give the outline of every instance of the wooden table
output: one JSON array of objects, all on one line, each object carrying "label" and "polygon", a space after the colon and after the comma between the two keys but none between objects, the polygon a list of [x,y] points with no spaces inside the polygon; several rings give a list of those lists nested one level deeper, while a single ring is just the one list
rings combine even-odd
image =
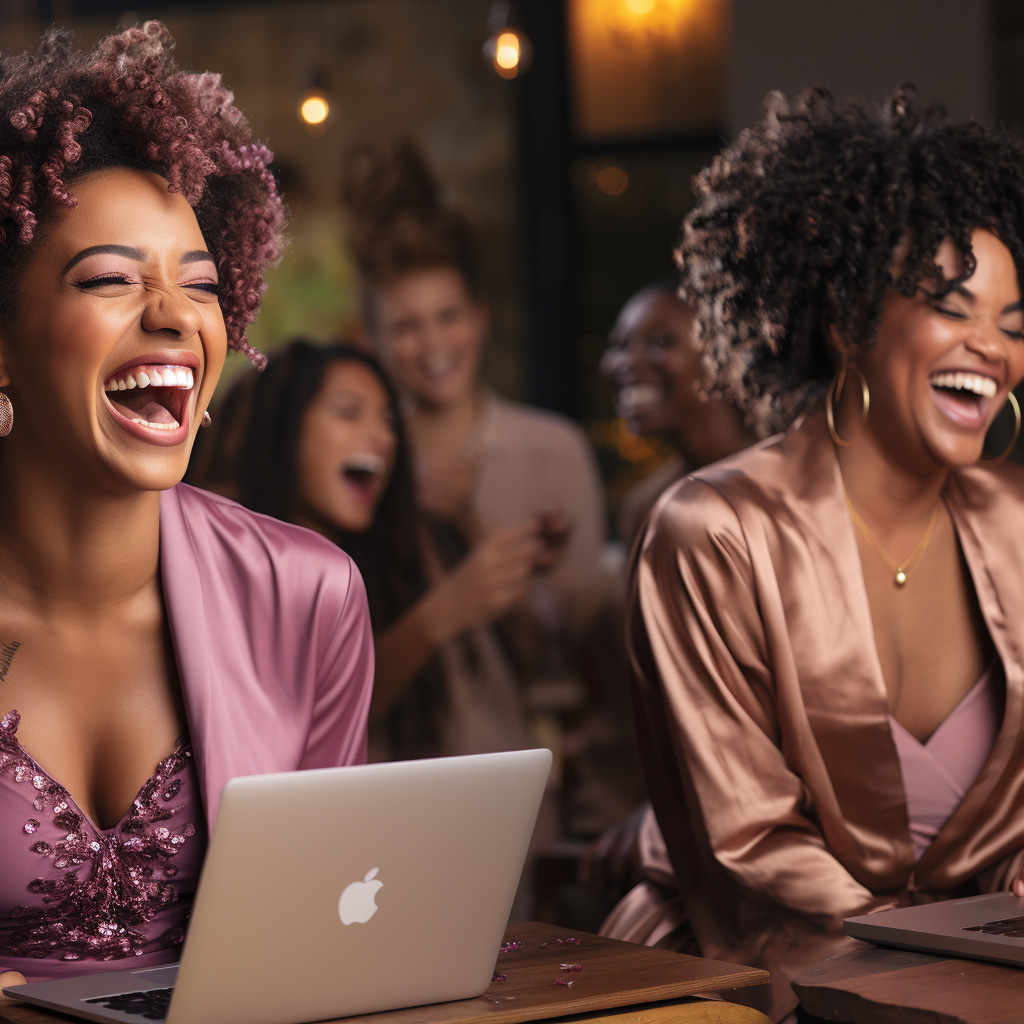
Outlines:
[{"label": "wooden table", "polygon": [[963,959],[948,958],[863,944],[858,950],[824,960],[801,972],[793,981],[793,987],[805,1011],[821,1021],[840,1021],[844,1024],[1020,1024],[1024,1019],[1024,969]]},{"label": "wooden table", "polygon": [[[562,1024],[600,1024],[771,1024],[767,1016],[751,1008],[719,1000],[694,998],[698,993],[726,990],[767,983],[766,971],[645,947],[539,923],[510,924],[505,940],[523,943],[522,947],[499,954],[496,970],[506,976],[494,982],[483,997],[347,1018],[360,1024],[518,1024],[525,1021],[557,1019]],[[15,1003],[0,1007],[0,1020],[9,1024],[54,1024],[71,1018]],[[563,971],[561,964],[579,964],[580,971]],[[579,939],[579,944],[559,944],[558,939]],[[555,984],[572,980],[572,986]]]}]

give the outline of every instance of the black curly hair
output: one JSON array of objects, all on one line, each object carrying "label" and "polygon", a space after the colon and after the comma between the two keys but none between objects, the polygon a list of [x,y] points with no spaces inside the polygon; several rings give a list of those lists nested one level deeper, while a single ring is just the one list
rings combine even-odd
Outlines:
[{"label": "black curly hair", "polygon": [[102,38],[91,50],[76,49],[70,31],[52,28],[32,51],[0,54],[0,319],[8,323],[17,311],[19,272],[51,210],[76,204],[68,189],[75,178],[110,166],[157,171],[190,203],[218,268],[220,301],[230,345],[259,365],[265,360],[246,341],[246,329],[256,315],[264,288],[263,271],[279,252],[285,215],[269,165],[271,151],[253,142],[248,124],[217,74],[184,72],[172,61],[173,40],[165,26],[155,21]]},{"label": "black curly hair", "polygon": [[[882,106],[855,99],[840,103],[823,87],[810,88],[791,101],[777,91],[766,96],[764,119],[745,131],[693,180],[698,202],[685,219],[677,256],[683,296],[695,303],[709,392],[733,398],[755,428],[765,433],[783,428],[823,396],[835,365],[825,331],[827,325],[854,350],[872,344],[890,290],[910,297],[922,279],[931,279],[941,295],[970,277],[976,267],[970,241],[974,229],[990,230],[1008,247],[1021,279],[1024,268],[1024,141],[1002,128],[950,121],[941,106],[919,107],[913,86],[902,84]],[[949,238],[962,258],[957,278],[945,279],[934,259],[941,242]]]}]

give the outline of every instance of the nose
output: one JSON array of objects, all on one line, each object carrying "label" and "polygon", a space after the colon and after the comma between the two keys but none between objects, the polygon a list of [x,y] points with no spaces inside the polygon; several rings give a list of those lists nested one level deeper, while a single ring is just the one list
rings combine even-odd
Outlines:
[{"label": "nose", "polygon": [[141,320],[143,329],[151,333],[164,331],[171,332],[180,340],[192,337],[199,331],[202,321],[200,313],[191,299],[174,286],[149,289]]},{"label": "nose", "polygon": [[600,364],[600,369],[604,376],[611,379],[619,375],[645,368],[650,361],[647,342],[643,337],[633,335],[624,341],[610,346],[603,355]]},{"label": "nose", "polygon": [[395,432],[389,421],[381,420],[370,420],[366,425],[366,442],[371,450],[383,457],[389,457],[397,442]]},{"label": "nose", "polygon": [[1007,348],[1009,341],[1000,329],[997,324],[988,319],[979,319],[974,321],[966,341],[967,348],[988,362],[993,363],[1004,362],[1007,357]]}]

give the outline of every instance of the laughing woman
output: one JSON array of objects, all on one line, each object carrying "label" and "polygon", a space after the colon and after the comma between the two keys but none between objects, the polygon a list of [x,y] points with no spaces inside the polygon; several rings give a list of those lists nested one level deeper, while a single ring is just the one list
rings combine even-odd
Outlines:
[{"label": "laughing woman", "polygon": [[162,25],[152,23],[103,40],[90,52],[75,51],[64,33],[51,32],[34,52],[0,58],[0,579],[0,973],[0,982],[102,969],[130,957],[136,966],[176,960],[221,787],[232,776],[362,761],[373,659],[362,582],[347,557],[324,539],[179,484],[229,346],[251,355],[244,333],[258,306],[264,268],[277,252],[283,216],[266,160],[217,75],[179,72],[170,60],[171,40]]},{"label": "laughing woman", "polygon": [[1020,423],[1012,390],[1023,378],[1024,145],[1013,136],[917,110],[912,94],[900,90],[883,109],[836,103],[820,89],[791,102],[773,94],[766,117],[703,171],[678,254],[686,297],[696,303],[704,358],[718,385],[764,428],[789,431],[679,482],[657,504],[635,559],[630,629],[636,702],[648,785],[676,876],[673,889],[648,882],[627,897],[605,930],[771,969],[769,995],[751,995],[778,1019],[793,1010],[792,975],[846,946],[841,919],[880,908],[1008,888],[1024,895],[1024,655],[1024,474],[1016,467],[985,465],[986,433],[1000,413]]}]

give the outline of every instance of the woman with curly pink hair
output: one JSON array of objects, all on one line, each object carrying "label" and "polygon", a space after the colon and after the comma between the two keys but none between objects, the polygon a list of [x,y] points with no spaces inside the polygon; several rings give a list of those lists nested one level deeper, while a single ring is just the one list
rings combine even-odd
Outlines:
[{"label": "woman with curly pink hair", "polygon": [[263,290],[263,271],[279,250],[284,217],[268,161],[217,75],[182,72],[171,60],[172,39],[154,21],[77,51],[64,31],[51,31],[32,52],[0,57],[0,755],[0,984],[133,964],[137,967],[176,960],[222,785],[232,776],[351,763],[365,759],[365,721],[374,669],[362,581],[347,556],[327,540],[179,483],[230,346],[261,363],[245,339]]}]

